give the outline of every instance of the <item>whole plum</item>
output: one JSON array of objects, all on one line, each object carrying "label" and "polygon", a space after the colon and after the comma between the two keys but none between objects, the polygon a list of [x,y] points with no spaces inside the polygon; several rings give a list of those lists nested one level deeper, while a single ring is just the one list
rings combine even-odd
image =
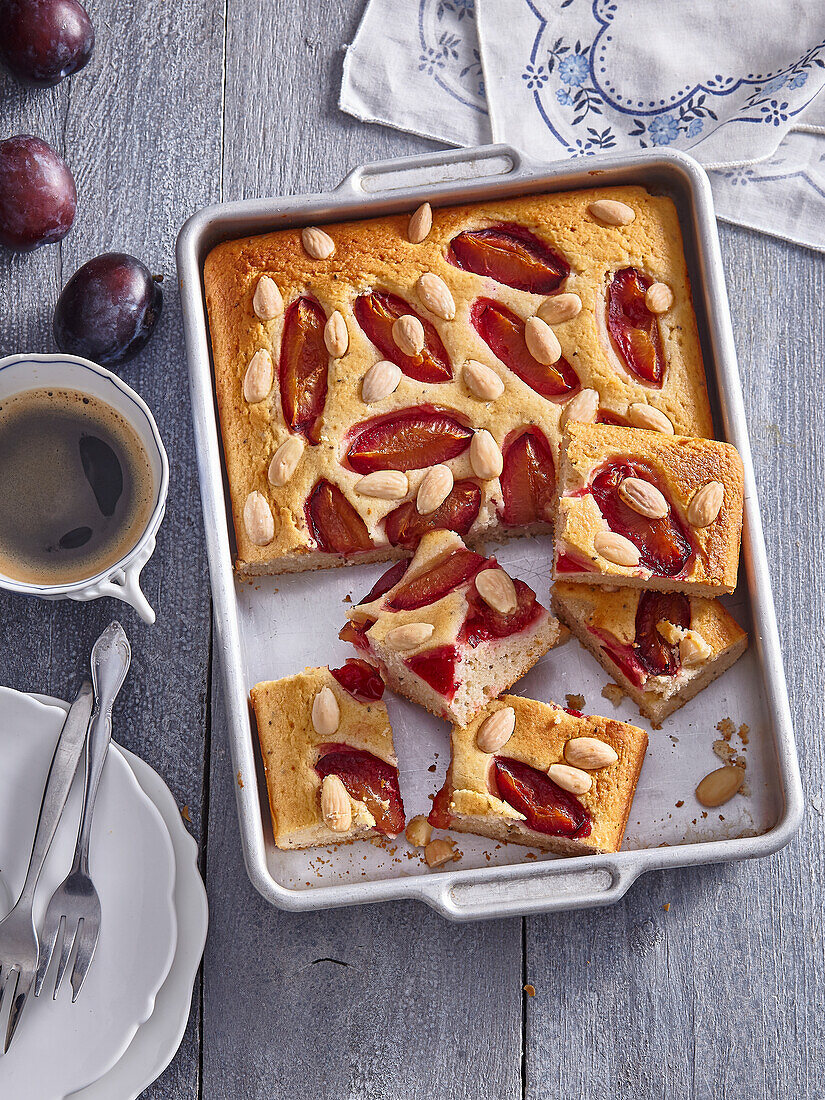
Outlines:
[{"label": "whole plum", "polygon": [[17,251],[30,251],[42,245],[59,241],[69,232],[75,218],[77,197],[74,179],[66,163],[52,147],[39,138],[29,135],[19,135],[0,142],[0,244]]},{"label": "whole plum", "polygon": [[0,0],[0,59],[16,78],[26,83],[42,87],[52,86],[85,66],[92,56],[95,40],[94,30],[86,10],[77,0]]},{"label": "whole plum", "polygon": [[66,284],[56,304],[53,320],[53,335],[60,350],[90,359],[102,365],[117,365],[125,362],[138,353],[152,335],[162,309],[162,291],[146,266],[139,260],[125,253],[105,253],[88,261],[78,269]]}]

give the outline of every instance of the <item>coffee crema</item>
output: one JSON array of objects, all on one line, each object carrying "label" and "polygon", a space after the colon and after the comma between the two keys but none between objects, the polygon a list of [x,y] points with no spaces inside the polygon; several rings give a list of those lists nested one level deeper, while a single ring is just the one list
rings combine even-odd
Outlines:
[{"label": "coffee crema", "polygon": [[22,391],[0,402],[0,573],[11,579],[32,584],[63,584],[88,579],[110,568],[134,547],[149,522],[157,489],[148,454],[131,425],[109,404],[79,391],[57,388]]}]

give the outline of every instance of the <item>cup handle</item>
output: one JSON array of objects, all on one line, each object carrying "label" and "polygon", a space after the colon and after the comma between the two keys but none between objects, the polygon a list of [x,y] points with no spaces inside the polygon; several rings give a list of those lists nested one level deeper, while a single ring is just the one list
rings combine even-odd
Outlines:
[{"label": "cup handle", "polygon": [[150,625],[155,622],[156,616],[154,611],[140,587],[140,575],[143,568],[151,557],[155,547],[155,538],[150,538],[137,556],[124,568],[119,568],[106,579],[101,581],[77,594],[73,594],[70,598],[83,602],[103,596],[109,596],[130,605],[138,614],[143,621]]}]

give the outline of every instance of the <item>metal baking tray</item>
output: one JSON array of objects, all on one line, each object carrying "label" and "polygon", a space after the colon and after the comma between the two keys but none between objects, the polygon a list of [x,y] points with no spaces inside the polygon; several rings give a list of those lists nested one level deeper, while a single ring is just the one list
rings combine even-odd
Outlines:
[{"label": "metal baking tray", "polygon": [[[607,904],[619,900],[638,876],[647,870],[764,856],[788,844],[801,822],[803,801],[709,181],[700,165],[675,151],[540,165],[509,146],[495,145],[412,157],[358,167],[331,193],[255,200],[209,207],[189,218],[178,237],[177,251],[197,452],[218,647],[222,665],[240,825],[247,870],[256,888],[275,905],[288,910],[307,910],[402,898],[420,898],[450,919],[467,920]],[[673,197],[679,212],[718,434],[736,445],[744,461],[746,521],[739,589],[728,605],[750,635],[750,650],[733,668],[653,732],[621,853],[565,859],[457,833],[462,858],[433,873],[402,839],[388,846],[365,842],[285,853],[274,847],[263,772],[247,695],[254,682],[292,674],[307,665],[340,664],[352,651],[336,638],[346,616],[345,597],[362,595],[386,566],[362,566],[238,582],[233,575],[233,534],[215,403],[202,277],[204,257],[218,241],[285,228],[410,211],[426,199],[435,206],[613,184],[639,184]],[[449,757],[448,725],[388,692],[407,817],[429,810],[429,795],[440,786]],[[608,677],[575,639],[543,659],[515,688],[525,695],[562,702],[565,692],[584,695],[587,712],[606,713],[650,728],[627,699],[617,709],[599,694]],[[692,796],[698,780],[720,763],[712,750],[716,723],[727,717],[751,730],[746,751],[748,795],[706,814]],[[551,553],[548,537],[515,539],[496,554],[546,600],[551,576]]]}]

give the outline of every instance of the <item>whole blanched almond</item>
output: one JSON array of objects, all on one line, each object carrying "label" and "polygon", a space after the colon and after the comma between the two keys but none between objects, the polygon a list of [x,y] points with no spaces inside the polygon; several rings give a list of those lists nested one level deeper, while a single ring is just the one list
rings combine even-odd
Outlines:
[{"label": "whole blanched almond", "polygon": [[646,480],[634,477],[626,477],[619,485],[618,494],[622,501],[638,514],[651,519],[662,519],[668,514],[669,508],[666,498],[656,487]]},{"label": "whole blanched almond", "polygon": [[688,668],[695,667],[707,661],[713,653],[712,648],[702,635],[692,630],[687,630],[679,642],[679,650],[681,663]]},{"label": "whole blanched almond", "polygon": [[304,452],[305,442],[302,436],[293,435],[286,440],[277,449],[269,465],[268,472],[268,480],[274,487],[281,487],[289,481],[293,475]]},{"label": "whole blanched almond", "polygon": [[340,777],[334,774],[329,774],[324,777],[321,788],[321,810],[324,821],[329,828],[336,832],[343,833],[350,829],[352,822],[352,809],[349,795]]},{"label": "whole blanched almond", "polygon": [[335,251],[335,244],[332,238],[323,230],[317,227],[307,227],[302,230],[301,236],[304,249],[311,258],[318,260],[323,260],[332,256]]},{"label": "whole blanched almond", "polygon": [[436,510],[444,501],[452,490],[454,482],[453,473],[447,465],[437,464],[429,469],[419,486],[416,499],[416,507],[419,514],[426,515]]},{"label": "whole blanched almond", "polygon": [[727,765],[707,774],[697,786],[695,793],[698,800],[704,807],[715,808],[729,801],[740,789],[744,781],[745,775],[744,768]]},{"label": "whole blanched almond", "polygon": [[674,296],[672,290],[666,283],[660,282],[655,282],[647,288],[645,295],[645,304],[650,312],[656,314],[662,314],[668,311],[671,307],[674,300]]},{"label": "whole blanched almond", "polygon": [[539,317],[529,317],[525,323],[524,336],[529,353],[540,363],[549,365],[558,361],[562,353],[561,345],[551,327]]},{"label": "whole blanched almond", "polygon": [[323,686],[315,696],[312,704],[311,719],[314,730],[321,736],[330,736],[337,731],[340,721],[340,707],[334,694],[328,686]]},{"label": "whole blanched almond", "polygon": [[396,651],[404,651],[413,649],[425,643],[434,633],[433,624],[413,622],[394,628],[387,633],[385,641],[389,648]]},{"label": "whole blanched almond", "polygon": [[581,312],[582,304],[580,297],[576,294],[569,292],[549,297],[543,302],[537,311],[537,316],[549,325],[559,324],[576,317]]},{"label": "whole blanched almond", "polygon": [[283,313],[284,305],[283,298],[277,285],[271,277],[264,275],[259,280],[253,296],[253,310],[255,314],[261,321],[268,322]]},{"label": "whole blanched almond", "polygon": [[589,773],[578,768],[563,764],[552,764],[547,772],[549,778],[561,788],[576,795],[587,793],[592,785],[592,777]]},{"label": "whole blanched almond", "polygon": [[480,596],[493,610],[503,615],[512,615],[518,605],[518,600],[514,584],[509,575],[500,568],[484,569],[476,575],[475,586]]},{"label": "whole blanched almond", "polygon": [[601,224],[609,226],[623,226],[629,224],[635,220],[635,211],[628,205],[617,200],[605,199],[600,199],[589,204],[588,211]]},{"label": "whole blanched almond", "polygon": [[245,373],[243,384],[243,392],[245,400],[251,404],[258,403],[267,397],[272,387],[273,379],[273,362],[270,352],[265,349],[259,349],[252,357]]},{"label": "whole blanched almond", "polygon": [[392,329],[392,334],[395,344],[403,354],[413,357],[419,356],[424,348],[425,340],[424,328],[419,318],[412,315],[403,315],[394,322]]},{"label": "whole blanched almond", "polygon": [[698,528],[705,528],[715,521],[719,514],[724,500],[724,485],[718,481],[711,481],[697,490],[691,500],[687,510],[687,519],[692,526]]},{"label": "whole blanched almond", "polygon": [[567,424],[573,421],[585,423],[591,423],[595,422],[599,410],[600,394],[593,388],[584,388],[567,402],[560,418],[559,427],[563,431]]},{"label": "whole blanched almond", "polygon": [[428,235],[432,227],[433,219],[431,206],[427,201],[417,208],[415,212],[411,215],[408,225],[408,237],[411,243],[421,243]]},{"label": "whole blanched almond", "polygon": [[355,485],[356,492],[361,495],[373,498],[388,500],[397,500],[403,498],[409,490],[408,476],[403,471],[388,470],[386,471],[375,471],[361,478]]},{"label": "whole blanched almond", "polygon": [[611,765],[618,760],[618,755],[612,747],[598,738],[585,736],[570,739],[566,743],[564,749],[564,756],[567,763],[573,767],[587,771],[595,771]]},{"label": "whole blanched almond", "polygon": [[442,865],[457,858],[454,843],[453,841],[441,838],[430,841],[426,846],[424,854],[427,865],[432,868]]},{"label": "whole blanched almond", "polygon": [[629,568],[637,566],[640,560],[640,554],[638,548],[627,538],[617,533],[610,531],[600,531],[594,537],[594,548],[601,557],[615,565]]},{"label": "whole blanched almond", "polygon": [[658,409],[645,403],[633,403],[628,406],[627,418],[631,425],[641,429],[657,431],[663,434],[674,434],[674,428],[672,423],[666,415]]},{"label": "whole blanched almond", "polygon": [[481,429],[475,432],[471,441],[469,453],[470,464],[475,475],[482,480],[489,480],[499,477],[503,469],[503,458],[502,453],[495,439],[490,432],[485,429]]},{"label": "whole blanched almond", "polygon": [[410,820],[405,829],[405,836],[408,842],[414,847],[424,847],[430,842],[432,834],[432,829],[425,815],[417,815]]},{"label": "whole blanched almond", "polygon": [[274,517],[266,499],[259,491],[253,491],[248,496],[245,502],[243,516],[245,529],[248,537],[253,544],[263,546],[271,542],[274,536]]},{"label": "whole blanched almond", "polygon": [[424,306],[432,313],[443,320],[451,320],[455,318],[456,308],[452,293],[447,285],[438,275],[431,273],[425,273],[420,276],[417,283],[417,290],[419,298]]},{"label": "whole blanched almond", "polygon": [[368,404],[375,403],[389,396],[397,389],[402,377],[402,371],[396,364],[388,360],[381,360],[373,365],[367,372],[362,381],[362,400]]},{"label": "whole blanched almond", "polygon": [[493,754],[503,747],[509,740],[514,732],[515,724],[515,710],[511,707],[504,707],[495,712],[483,722],[476,734],[476,744],[479,751],[488,754]]},{"label": "whole blanched almond", "polygon": [[502,396],[505,388],[504,383],[498,374],[490,368],[476,360],[470,359],[465,364],[463,370],[463,380],[470,393],[478,399],[485,402],[495,400]]},{"label": "whole blanched almond", "polygon": [[340,311],[336,310],[329,316],[324,329],[324,339],[325,345],[331,357],[339,358],[346,354],[349,344],[349,335],[346,323]]}]

